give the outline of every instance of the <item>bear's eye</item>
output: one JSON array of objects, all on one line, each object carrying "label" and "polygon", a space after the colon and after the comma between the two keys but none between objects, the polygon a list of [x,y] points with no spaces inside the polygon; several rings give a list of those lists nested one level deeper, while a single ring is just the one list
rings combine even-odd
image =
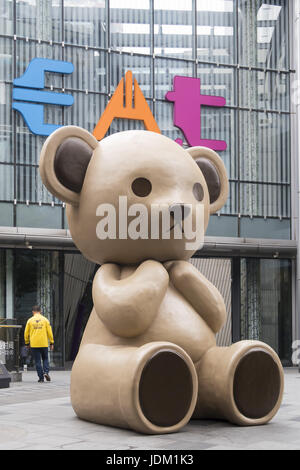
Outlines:
[{"label": "bear's eye", "polygon": [[202,201],[204,197],[204,191],[202,185],[199,183],[195,183],[193,187],[193,192],[194,196],[198,201]]},{"label": "bear's eye", "polygon": [[141,178],[136,178],[133,182],[131,187],[134,194],[140,197],[145,197],[149,195],[151,193],[152,189],[152,185],[150,181],[148,179],[140,177]]}]

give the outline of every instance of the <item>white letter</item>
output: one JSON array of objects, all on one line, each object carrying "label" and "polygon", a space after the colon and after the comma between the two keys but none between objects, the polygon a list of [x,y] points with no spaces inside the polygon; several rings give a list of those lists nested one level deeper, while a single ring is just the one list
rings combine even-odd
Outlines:
[{"label": "white letter", "polygon": [[193,216],[192,205],[190,212],[188,216],[184,221],[184,231],[185,237],[189,240],[196,240],[192,243],[185,243],[186,250],[193,251],[199,250],[203,248],[204,242],[204,204],[196,204],[196,231],[194,232],[192,228],[192,222]]},{"label": "white letter", "polygon": [[[140,215],[130,222],[128,228],[128,234],[129,238],[133,240],[142,239],[148,239],[148,214],[147,207],[142,204],[133,204],[128,211],[128,216],[135,216],[138,214]],[[137,229],[139,226],[140,230],[138,232]]]},{"label": "white letter", "polygon": [[127,215],[127,197],[125,196],[119,196],[119,239],[127,239],[127,222],[128,224]]},{"label": "white letter", "polygon": [[[98,206],[96,212],[96,216],[104,216],[107,212],[107,216],[102,219],[97,225],[96,230],[97,237],[101,240],[110,239],[116,239],[116,212],[114,206],[110,204],[102,204]],[[104,229],[108,226],[107,230]]]}]

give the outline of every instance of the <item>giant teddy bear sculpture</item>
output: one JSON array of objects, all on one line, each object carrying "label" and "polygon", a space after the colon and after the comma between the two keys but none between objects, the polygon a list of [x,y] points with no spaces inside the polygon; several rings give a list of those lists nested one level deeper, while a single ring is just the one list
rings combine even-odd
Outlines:
[{"label": "giant teddy bear sculpture", "polygon": [[[283,370],[278,356],[269,346],[259,341],[241,341],[229,347],[217,347],[215,336],[226,320],[226,310],[221,294],[188,260],[194,253],[188,249],[183,229],[181,237],[151,237],[122,237],[118,225],[119,197],[126,197],[127,205],[140,204],[149,209],[155,204],[181,208],[182,222],[186,215],[183,209],[187,204],[195,223],[197,205],[203,205],[203,229],[205,233],[211,214],[220,210],[228,197],[228,180],[224,164],[215,152],[207,148],[197,147],[186,150],[165,136],[147,131],[128,131],[112,135],[99,142],[87,131],[75,126],[66,126],[59,129],[49,136],[42,149],[40,167],[42,180],[51,193],[65,203],[70,232],[77,247],[89,260],[101,265],[93,281],[93,307],[71,375],[71,399],[74,410],[80,418],[101,424],[127,428],[148,434],[171,433],[179,430],[191,419],[223,419],[239,425],[258,425],[268,423],[280,408],[283,392]],[[101,204],[116,208],[116,233],[110,237],[99,237],[97,230]]]}]

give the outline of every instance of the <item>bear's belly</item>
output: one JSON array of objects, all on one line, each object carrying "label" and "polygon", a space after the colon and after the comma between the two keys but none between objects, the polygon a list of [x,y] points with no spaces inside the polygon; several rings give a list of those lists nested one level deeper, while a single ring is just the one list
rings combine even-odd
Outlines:
[{"label": "bear's belly", "polygon": [[106,345],[115,345],[140,346],[147,343],[155,341],[162,341],[171,342],[183,348],[190,356],[194,363],[197,362],[208,349],[216,344],[215,335],[205,322],[182,295],[170,284],[154,321],[146,332],[134,338],[122,338],[114,335],[106,328],[93,309],[83,337],[82,344],[92,343]]},{"label": "bear's belly", "polygon": [[184,349],[190,356],[193,362],[197,362],[208,349],[216,344],[215,335],[209,327],[184,297],[170,284],[160,308],[158,314],[153,323],[143,336],[143,343],[153,341],[168,341],[176,344]]}]

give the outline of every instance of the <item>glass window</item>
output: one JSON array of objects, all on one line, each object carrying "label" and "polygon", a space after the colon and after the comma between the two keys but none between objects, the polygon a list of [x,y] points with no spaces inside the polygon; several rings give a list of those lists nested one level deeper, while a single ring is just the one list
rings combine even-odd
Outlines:
[{"label": "glass window", "polygon": [[[36,175],[40,152],[45,138],[31,133],[20,113],[11,111],[13,78],[22,76],[31,60],[36,57],[70,61],[74,64],[74,72],[69,75],[45,73],[45,88],[58,93],[65,92],[74,95],[74,104],[69,107],[44,105],[44,123],[81,126],[92,132],[121,79],[131,70],[143,93],[163,134],[175,140],[181,138],[185,147],[191,145],[183,131],[174,125],[174,105],[165,99],[166,93],[172,90],[175,75],[200,78],[202,94],[223,97],[227,100],[224,108],[201,107],[201,122],[199,137],[227,142],[227,150],[219,153],[227,168],[230,181],[230,197],[221,213],[237,218],[238,234],[254,233],[254,226],[260,227],[259,232],[269,236],[264,222],[270,218],[270,225],[275,217],[279,223],[275,233],[287,235],[286,225],[291,217],[290,201],[291,159],[289,40],[289,2],[282,0],[256,1],[212,0],[86,0],[0,0],[0,23],[2,35],[0,39],[0,164],[15,162],[25,166],[1,168],[3,177],[13,183],[15,174],[19,195],[24,203],[32,197],[35,202],[50,202],[54,199],[41,190]],[[144,129],[143,122],[115,118],[107,134],[129,129]],[[9,183],[2,190],[3,200],[8,201],[15,188]],[[12,24],[15,3],[16,25]],[[17,40],[8,36],[16,33]]]},{"label": "glass window", "polygon": [[179,138],[183,139],[183,142],[186,147],[188,145],[184,138],[182,132],[178,129],[174,127],[173,122],[173,107],[171,103],[158,101],[155,104],[155,115],[156,121],[163,135],[167,136],[173,140]]},{"label": "glass window", "polygon": [[74,102],[73,106],[65,108],[64,113],[64,125],[75,125],[80,126],[86,129],[92,133],[106,106],[108,101],[106,96],[94,93],[88,93],[88,95],[82,92],[73,92]]},{"label": "glass window", "polygon": [[[1,37],[0,40],[0,83],[6,83],[12,80],[13,56],[13,40],[9,38]],[[6,104],[1,101],[2,93],[0,92],[0,104]]]},{"label": "glass window", "polygon": [[84,91],[86,90],[100,92],[106,92],[106,74],[107,76],[106,67],[106,53],[102,51],[92,50],[84,48],[76,48],[67,46],[63,49],[65,50],[64,60],[71,62],[74,66],[74,70],[72,74],[64,76],[64,85],[66,89],[80,90]]},{"label": "glass window", "polygon": [[144,0],[135,0],[130,2],[118,1],[109,2],[111,7],[110,14],[110,46],[115,50],[126,52],[144,54],[150,54],[151,37],[150,34],[150,13],[149,2],[145,2]]},{"label": "glass window", "polygon": [[83,333],[93,307],[92,292],[92,283],[94,275],[97,269],[96,265],[92,263],[79,254],[66,254],[64,256],[64,313],[65,335],[65,353],[66,361],[73,361],[77,354]]},{"label": "glass window", "polygon": [[38,167],[31,166],[17,165],[17,172],[16,176],[17,180],[17,194],[16,198],[18,202],[31,203],[29,202],[40,203],[47,203],[49,204],[55,201],[54,197],[50,194],[42,183]]},{"label": "glass window", "polygon": [[235,116],[234,111],[228,108],[216,108],[205,106],[201,106],[201,135],[203,139],[208,139],[225,141],[227,145],[227,149],[219,153],[226,167],[229,177],[230,178],[234,178],[237,173],[237,168],[235,150],[236,135],[235,124]]},{"label": "glass window", "polygon": [[[11,99],[12,91],[11,84],[9,83],[12,79],[13,57],[13,40],[1,37],[0,40],[0,162],[13,162],[13,152],[12,143],[13,139],[12,126],[12,116],[11,109],[12,97]],[[4,15],[8,8],[7,1],[2,4],[0,2],[0,11]]]},{"label": "glass window", "polygon": [[17,112],[16,117],[17,128],[16,143],[16,153],[17,163],[28,164],[33,165],[37,165],[39,161],[39,157],[42,146],[45,140],[45,137],[35,135],[30,132],[25,123],[21,115]]},{"label": "glass window", "polygon": [[226,106],[234,106],[236,102],[235,90],[236,72],[234,69],[227,67],[222,67],[212,66],[205,64],[199,64],[197,70],[197,75],[201,81],[201,93],[206,94],[204,95],[220,96],[226,99]]},{"label": "glass window", "polygon": [[143,121],[139,120],[134,120],[118,119],[114,119],[109,129],[108,134],[109,135],[119,132],[130,130],[145,130],[145,126]]},{"label": "glass window", "polygon": [[150,57],[144,56],[136,56],[125,54],[111,53],[111,65],[110,86],[110,90],[112,94],[118,85],[120,81],[125,75],[127,71],[131,70],[133,75],[133,79],[136,79],[138,83],[141,90],[146,98],[152,97],[151,82],[151,72],[152,66]]},{"label": "glass window", "polygon": [[[32,306],[37,304],[41,306],[42,313],[49,319],[52,327],[55,343],[55,350],[50,353],[51,367],[61,367],[65,361],[73,361],[78,351],[83,332],[93,307],[92,294],[92,283],[97,267],[79,254],[65,253],[56,251],[38,250],[0,250],[0,318],[14,318],[17,323],[23,326],[20,336],[20,346],[24,346],[24,331],[26,323],[32,314]],[[29,367],[34,365],[30,354],[26,361]]]},{"label": "glass window", "polygon": [[197,0],[197,58],[204,61],[220,63],[236,63],[236,28],[235,21],[236,15],[235,11],[236,3],[232,0]]},{"label": "glass window", "polygon": [[289,74],[272,72],[240,70],[239,74],[240,80],[240,106],[254,109],[269,110],[274,110],[278,111],[289,112],[290,108],[290,97]]},{"label": "glass window", "polygon": [[228,214],[226,215],[238,214],[238,184],[230,181],[229,184],[229,192],[227,200],[223,208],[221,209],[220,214]]},{"label": "glass window", "polygon": [[241,180],[250,181],[258,181],[272,183],[290,183],[290,115],[271,113],[263,113],[240,111],[240,134],[244,137],[240,141],[240,174]]},{"label": "glass window", "polygon": [[[1,34],[8,35],[12,35],[13,33],[13,0],[0,0],[0,28]],[[1,37],[1,41],[3,40]]]},{"label": "glass window", "polygon": [[242,183],[240,191],[240,206],[241,214],[250,216],[273,217],[290,217],[290,189],[288,185],[254,184]]},{"label": "glass window", "polygon": [[232,265],[231,259],[221,258],[193,258],[189,261],[218,289],[222,296],[226,307],[227,319],[221,330],[217,334],[216,338],[218,346],[224,347],[232,345],[232,324],[231,311],[232,307],[231,292],[231,274],[232,270],[231,263]]},{"label": "glass window", "polygon": [[190,62],[165,59],[155,58],[155,99],[164,99],[167,92],[173,90],[173,80],[176,75],[189,77],[193,77],[193,66]]},{"label": "glass window", "polygon": [[16,209],[16,223],[17,227],[21,227],[53,229],[58,229],[62,228],[62,211],[61,207],[56,207],[42,205],[42,206],[30,204],[28,205],[18,203]]},{"label": "glass window", "polygon": [[[62,255],[57,252],[29,250],[15,250],[15,318],[25,327],[27,320],[32,316],[32,306],[37,304],[41,306],[42,314],[48,318],[52,327],[55,343],[55,351],[50,353],[51,363],[52,366],[61,366],[63,358],[63,317],[59,298],[60,294],[60,264],[59,260]],[[24,328],[21,337],[21,344],[24,344],[23,339]]]},{"label": "glass window", "polygon": [[288,219],[273,218],[241,217],[240,222],[240,236],[250,238],[260,238],[282,240],[290,240],[291,236],[291,231],[290,220]]},{"label": "glass window", "polygon": [[158,55],[183,58],[188,59],[192,59],[194,55],[193,50],[193,34],[194,30],[193,25],[192,0],[154,0],[154,53]]},{"label": "glass window", "polygon": [[13,203],[1,202],[0,203],[0,228],[1,226],[8,227],[12,227],[14,224],[13,205]]},{"label": "glass window", "polygon": [[[62,60],[62,47],[53,45],[43,44],[37,44],[39,43],[23,40],[18,40],[16,43],[16,78],[21,77],[24,73],[32,59],[37,58],[43,58],[57,60]],[[45,72],[45,87],[49,88],[53,87],[62,90],[62,75],[58,73]]]},{"label": "glass window", "polygon": [[12,163],[14,159],[13,150],[13,134],[12,130],[11,95],[11,86],[0,81],[0,162]]},{"label": "glass window", "polygon": [[241,339],[259,340],[267,343],[277,352],[284,365],[290,365],[292,353],[292,330],[291,261],[287,260],[261,259],[249,259],[241,259]]},{"label": "glass window", "polygon": [[5,250],[1,249],[0,250],[0,321],[6,318],[6,263]]},{"label": "glass window", "polygon": [[84,2],[81,0],[64,0],[64,41],[69,44],[73,44],[87,46],[92,46],[104,48],[106,47],[106,29],[107,31],[106,19],[105,0],[85,0]]},{"label": "glass window", "polygon": [[257,66],[262,68],[281,69],[289,69],[289,63],[288,31],[289,17],[288,12],[289,4],[286,0],[256,1],[250,1],[242,0],[239,3],[238,15],[239,14],[239,45],[240,52],[239,63],[249,66]]},{"label": "glass window", "polygon": [[18,36],[29,37],[46,41],[61,41],[62,37],[61,32],[61,0],[16,0],[16,31]]},{"label": "glass window", "polygon": [[206,232],[206,236],[230,237],[238,237],[238,221],[237,217],[227,216],[222,216],[212,215],[210,218],[208,227]]},{"label": "glass window", "polygon": [[0,201],[13,201],[14,197],[14,169],[13,165],[10,165],[0,164]]}]

